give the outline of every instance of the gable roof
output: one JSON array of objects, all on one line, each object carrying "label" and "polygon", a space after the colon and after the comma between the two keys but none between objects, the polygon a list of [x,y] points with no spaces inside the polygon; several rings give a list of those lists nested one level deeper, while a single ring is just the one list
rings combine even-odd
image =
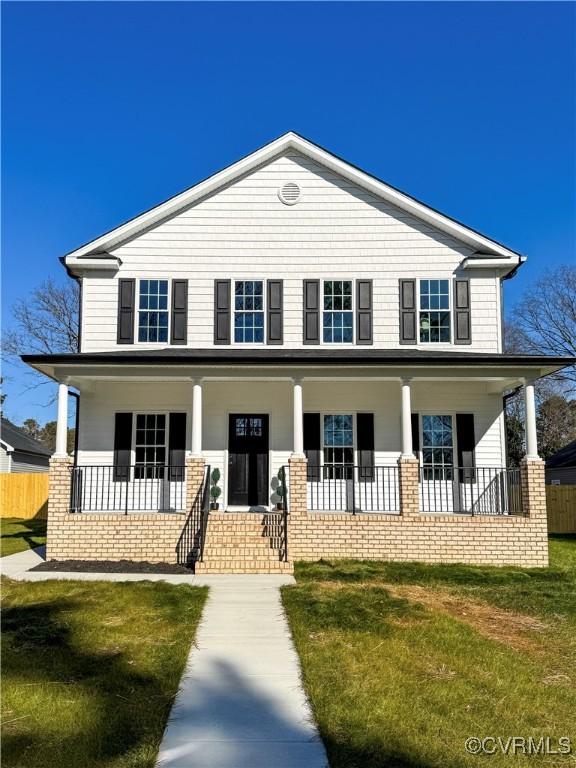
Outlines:
[{"label": "gable roof", "polygon": [[576,467],[576,440],[575,440],[560,450],[546,461],[546,468]]},{"label": "gable roof", "polygon": [[6,419],[1,418],[1,431],[0,442],[7,452],[19,451],[42,456],[50,457],[52,452],[41,442],[31,437],[21,429],[16,426]]},{"label": "gable roof", "polygon": [[174,196],[69,253],[62,259],[67,267],[83,264],[81,260],[93,259],[110,260],[109,251],[137,236],[142,232],[177,214],[199,200],[254,169],[291,150],[295,150],[384,200],[422,220],[473,248],[480,259],[493,258],[509,260],[509,266],[514,269],[525,260],[524,256],[493,240],[360,169],[294,132],[288,132],[227,167]]}]

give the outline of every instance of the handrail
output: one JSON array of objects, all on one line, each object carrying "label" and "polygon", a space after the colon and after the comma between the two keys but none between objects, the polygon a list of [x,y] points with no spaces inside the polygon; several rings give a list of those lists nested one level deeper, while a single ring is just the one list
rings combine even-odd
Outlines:
[{"label": "handrail", "polygon": [[485,467],[435,466],[428,464],[419,467],[420,509],[425,512],[448,512],[475,515],[523,515],[520,470],[503,466]]},{"label": "handrail", "polygon": [[185,491],[186,469],[183,464],[154,464],[136,463],[128,465],[113,465],[103,464],[77,465],[72,468],[70,511],[78,513],[87,511],[96,512],[123,512],[126,516],[131,511],[185,511]]},{"label": "handrail", "polygon": [[283,520],[283,559],[286,563],[288,560],[288,513],[289,515],[288,487],[286,473],[286,466],[281,466],[281,480],[284,491],[283,498],[283,512],[282,516]]},{"label": "handrail", "polygon": [[205,541],[210,507],[210,479],[211,469],[210,465],[207,465],[205,475],[203,491],[200,521],[199,559],[203,563]]}]

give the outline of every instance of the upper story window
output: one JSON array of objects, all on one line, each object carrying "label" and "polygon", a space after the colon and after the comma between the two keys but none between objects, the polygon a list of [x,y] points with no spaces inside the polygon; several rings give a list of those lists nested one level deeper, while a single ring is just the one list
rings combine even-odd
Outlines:
[{"label": "upper story window", "polygon": [[353,321],[353,281],[323,281],[323,342],[328,343],[352,343],[354,338]]},{"label": "upper story window", "polygon": [[234,342],[239,343],[264,343],[264,304],[263,281],[235,281],[234,328]]},{"label": "upper story window", "polygon": [[168,335],[169,314],[168,307],[168,280],[140,280],[139,285],[138,342],[168,342]]},{"label": "upper story window", "polygon": [[419,319],[419,337],[421,343],[431,343],[450,342],[451,338],[450,305],[450,280],[420,280]]}]

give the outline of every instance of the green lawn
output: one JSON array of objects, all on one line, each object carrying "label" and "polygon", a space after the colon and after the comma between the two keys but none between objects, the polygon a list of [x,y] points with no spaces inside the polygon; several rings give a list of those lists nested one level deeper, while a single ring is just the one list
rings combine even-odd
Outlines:
[{"label": "green lawn", "polygon": [[2,705],[2,768],[153,768],[167,719],[206,596],[207,589],[153,582],[125,583],[56,581],[24,583],[3,579]]},{"label": "green lawn", "polygon": [[44,544],[46,540],[46,520],[36,519],[27,519],[15,518],[4,518],[0,519],[0,557],[13,554],[20,551],[37,547]]},{"label": "green lawn", "polygon": [[[455,768],[484,765],[494,768],[535,765],[555,766],[576,764],[576,538],[550,540],[551,565],[550,569],[487,568],[460,566],[429,566],[411,563],[322,562],[296,565],[297,586],[283,588],[283,598],[301,661],[306,685],[333,768]],[[574,756],[467,755],[463,743],[470,736],[572,737]]]}]

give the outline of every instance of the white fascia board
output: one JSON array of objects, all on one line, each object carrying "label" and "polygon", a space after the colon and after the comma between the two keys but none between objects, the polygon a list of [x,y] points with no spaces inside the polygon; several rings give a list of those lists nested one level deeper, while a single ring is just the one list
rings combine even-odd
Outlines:
[{"label": "white fascia board", "polygon": [[462,265],[462,269],[493,269],[498,270],[505,274],[509,272],[526,261],[526,257],[522,256],[517,256],[513,261],[509,258],[493,257],[489,256],[485,258],[472,256],[463,260]]},{"label": "white fascia board", "polygon": [[66,265],[73,274],[78,276],[87,271],[117,271],[122,263],[120,258],[115,256],[108,256],[104,257],[96,257],[92,258],[86,257],[66,257]]},{"label": "white fascia board", "polygon": [[7,453],[10,453],[14,451],[14,448],[6,442],[4,440],[0,440],[0,445],[5,449]]},{"label": "white fascia board", "polygon": [[463,242],[476,250],[493,254],[518,262],[519,254],[434,210],[353,166],[294,133],[289,132],[214,175],[70,253],[65,257],[67,266],[71,266],[74,260],[99,251],[110,250],[159,222],[176,214],[196,201],[210,194],[244,174],[264,164],[276,156],[291,150],[297,151],[381,198]]}]

